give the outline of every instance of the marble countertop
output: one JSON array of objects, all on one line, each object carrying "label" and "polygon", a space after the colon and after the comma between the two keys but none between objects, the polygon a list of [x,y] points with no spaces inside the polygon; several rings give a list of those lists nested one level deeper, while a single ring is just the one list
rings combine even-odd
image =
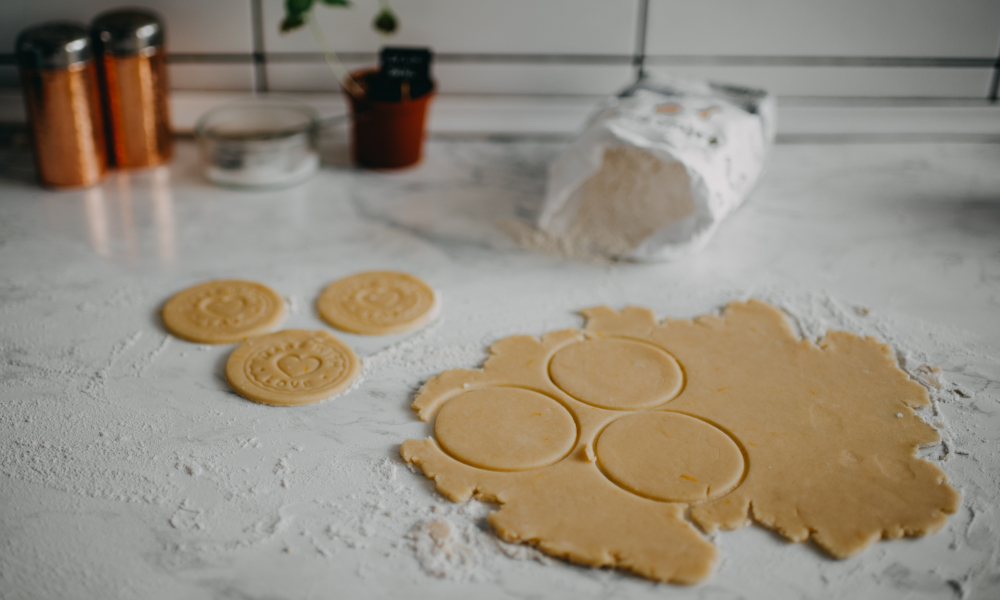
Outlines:
[{"label": "marble countertop", "polygon": [[[199,178],[194,143],[182,140],[168,169],[114,173],[90,191],[49,192],[34,185],[25,153],[6,147],[0,184],[0,594],[5,598],[324,598],[328,597],[559,598],[995,598],[1000,596],[1000,363],[1000,144],[779,144],[761,184],[700,255],[672,264],[585,263],[521,249],[505,232],[511,223],[530,221],[543,193],[547,163],[564,147],[561,141],[437,139],[430,141],[422,166],[386,175],[347,168],[335,143],[327,151],[327,166],[308,183],[282,192],[240,192],[214,188]],[[946,442],[925,452],[963,493],[963,505],[942,531],[928,537],[877,543],[860,556],[835,562],[812,545],[787,543],[759,525],[714,535],[722,559],[711,579],[692,588],[655,584],[620,572],[581,568],[497,542],[484,521],[489,505],[452,505],[398,459],[399,443],[430,432],[408,406],[422,381],[447,368],[479,366],[491,341],[516,333],[537,334],[582,324],[577,310],[598,304],[647,306],[663,317],[691,317],[751,296],[784,306],[807,336],[840,326],[890,342],[910,372],[924,364],[943,369],[932,415]],[[386,268],[414,272],[443,295],[442,317],[419,333],[381,337],[342,336],[366,361],[365,380],[356,390],[327,402],[288,410],[256,405],[230,393],[221,371],[231,346],[200,346],[171,338],[159,322],[158,309],[173,292],[211,278],[248,278],[268,284],[289,300],[288,328],[325,328],[312,305],[322,287],[349,272]],[[436,556],[422,545],[418,527],[429,518],[447,518],[456,531],[454,556]]]}]

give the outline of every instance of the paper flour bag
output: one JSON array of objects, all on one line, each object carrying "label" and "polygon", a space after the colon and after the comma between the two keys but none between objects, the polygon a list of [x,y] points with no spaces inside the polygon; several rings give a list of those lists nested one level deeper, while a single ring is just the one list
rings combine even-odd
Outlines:
[{"label": "paper flour bag", "polygon": [[689,79],[671,78],[656,80],[644,79],[611,101],[590,122],[580,137],[550,167],[546,197],[537,222],[539,228],[576,253],[642,261],[672,260],[697,252],[707,243],[722,220],[742,203],[760,176],[775,130],[775,98],[767,92]]}]

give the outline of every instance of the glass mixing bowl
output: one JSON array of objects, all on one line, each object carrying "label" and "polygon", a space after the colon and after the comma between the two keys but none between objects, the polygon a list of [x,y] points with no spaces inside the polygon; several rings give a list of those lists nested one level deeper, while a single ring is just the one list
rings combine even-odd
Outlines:
[{"label": "glass mixing bowl", "polygon": [[247,103],[219,107],[211,110],[200,118],[195,128],[195,133],[199,147],[202,173],[210,182],[225,187],[248,189],[272,189],[292,186],[308,179],[317,169],[320,162],[317,146],[319,125],[318,116],[314,110],[305,106],[258,103]]}]

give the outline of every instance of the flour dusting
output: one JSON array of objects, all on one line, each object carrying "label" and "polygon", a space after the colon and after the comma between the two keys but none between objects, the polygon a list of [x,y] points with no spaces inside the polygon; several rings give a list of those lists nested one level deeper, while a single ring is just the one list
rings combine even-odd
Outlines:
[{"label": "flour dusting", "polygon": [[[547,577],[564,578],[570,586],[613,577],[598,570],[589,576],[528,546],[501,542],[485,520],[494,506],[474,501],[456,505],[436,494],[430,481],[406,468],[397,455],[401,441],[426,436],[426,426],[407,405],[424,380],[446,369],[479,367],[487,353],[481,341],[467,339],[443,318],[408,338],[363,358],[363,375],[350,391],[324,403],[281,410],[248,402],[231,393],[220,374],[229,347],[199,348],[154,331],[116,323],[118,311],[138,293],[128,289],[104,304],[86,308],[91,318],[115,333],[112,345],[55,343],[29,352],[32,331],[5,326],[1,385],[8,399],[0,416],[0,470],[8,493],[33,498],[39,511],[59,511],[67,498],[110,502],[107,510],[141,523],[159,549],[146,559],[165,568],[219,568],[261,553],[335,566],[348,563],[358,577],[420,583],[429,579],[462,582],[493,581],[520,569],[548,568]],[[945,532],[919,540],[913,544],[949,544],[959,550],[996,555],[996,549],[982,545],[997,536],[996,511],[991,502],[1000,492],[995,476],[1000,458],[977,414],[995,410],[999,389],[986,375],[997,361],[966,332],[835,299],[826,294],[755,290],[704,290],[671,296],[671,307],[692,310],[692,315],[666,313],[665,307],[635,299],[666,317],[684,317],[717,309],[728,300],[756,297],[782,308],[801,335],[817,341],[830,328],[873,336],[893,346],[901,366],[928,390],[934,406],[917,412],[940,432],[944,442],[928,450],[927,458],[940,463],[964,496],[961,511],[950,518]],[[844,565],[753,533],[724,532],[713,537],[729,556],[716,577],[748,577],[755,564],[790,560],[820,572],[828,585],[843,589],[858,577],[888,577],[877,561],[853,574]],[[74,569],[86,560],[111,561],[111,549],[93,548],[91,557],[69,555],[62,566],[40,564],[37,568],[62,581],[52,569]],[[513,326],[509,318],[488,316],[501,338]],[[0,571],[11,568],[14,550],[0,545]],[[945,581],[953,567],[933,565]],[[543,310],[570,311],[584,306],[552,306]],[[55,589],[52,596],[71,595],[73,590]],[[445,332],[460,343],[442,343]],[[746,542],[753,550],[732,548]]]}]

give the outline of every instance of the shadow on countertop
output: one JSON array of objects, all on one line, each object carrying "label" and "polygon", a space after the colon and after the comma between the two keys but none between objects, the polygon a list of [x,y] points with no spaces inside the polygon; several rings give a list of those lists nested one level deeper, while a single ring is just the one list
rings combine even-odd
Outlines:
[{"label": "shadow on countertop", "polygon": [[8,123],[0,122],[0,178],[30,184],[37,185],[37,178],[33,155],[32,143],[29,129],[26,123]]}]

